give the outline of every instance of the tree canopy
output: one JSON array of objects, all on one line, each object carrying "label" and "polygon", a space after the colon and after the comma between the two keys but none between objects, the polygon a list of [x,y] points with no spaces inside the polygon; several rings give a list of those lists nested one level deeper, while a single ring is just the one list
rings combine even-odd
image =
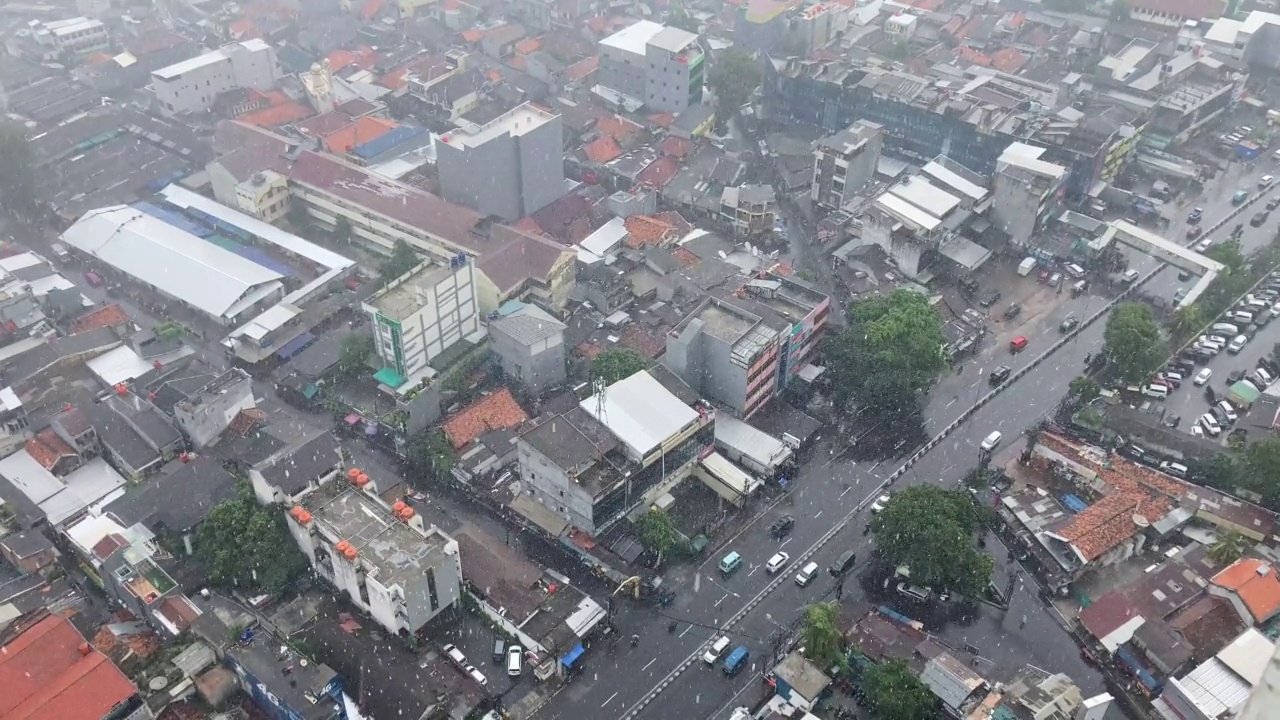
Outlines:
[{"label": "tree canopy", "polygon": [[1081,404],[1086,404],[1091,402],[1100,395],[1101,388],[1097,382],[1091,378],[1086,376],[1078,376],[1071,381],[1069,385],[1069,392],[1076,397]]},{"label": "tree canopy", "polygon": [[342,342],[338,366],[338,371],[342,376],[349,377],[359,374],[369,369],[368,362],[375,352],[375,346],[373,336],[361,333],[356,333],[347,336]]},{"label": "tree canopy", "polygon": [[628,348],[617,348],[600,352],[592,361],[590,374],[593,381],[598,379],[602,380],[606,386],[628,377],[649,367],[650,362],[638,353]]},{"label": "tree canopy", "polygon": [[210,582],[219,586],[240,588],[250,594],[283,592],[307,570],[308,564],[291,537],[285,523],[284,514],[278,506],[260,506],[248,484],[242,483],[236,496],[215,506],[199,525],[196,535],[196,556],[205,566]]},{"label": "tree canopy", "polygon": [[1236,483],[1260,495],[1264,505],[1273,510],[1280,506],[1280,438],[1262,438],[1247,447],[1236,468]]},{"label": "tree canopy", "polygon": [[826,668],[842,662],[844,651],[844,640],[839,628],[839,620],[841,613],[841,607],[838,601],[829,601],[812,604],[806,607],[801,626],[801,640],[807,657],[815,661],[819,667]]},{"label": "tree canopy", "polygon": [[1210,560],[1217,564],[1228,565],[1237,561],[1246,553],[1251,546],[1249,539],[1239,533],[1232,531],[1226,531],[1208,548],[1207,555]]},{"label": "tree canopy", "polygon": [[760,85],[761,79],[760,67],[755,57],[739,48],[732,47],[714,56],[709,75],[709,84],[716,96],[721,122],[727,122],[728,117],[749,101],[756,88]]},{"label": "tree canopy", "polygon": [[978,596],[987,587],[993,568],[992,557],[975,546],[975,533],[979,528],[980,514],[965,491],[947,490],[933,485],[909,486],[896,493],[871,522],[876,550],[891,566],[908,566],[912,583],[938,590],[948,590],[972,597]]},{"label": "tree canopy", "polygon": [[937,716],[937,699],[931,691],[913,672],[905,660],[893,659],[873,665],[863,673],[862,687],[873,715],[878,720],[928,720]]},{"label": "tree canopy", "polygon": [[379,275],[383,282],[389,282],[405,274],[421,263],[422,259],[414,249],[402,240],[398,240],[394,243],[391,255],[384,261],[379,269]]},{"label": "tree canopy", "polygon": [[656,564],[660,566],[664,558],[668,557],[684,545],[685,539],[674,524],[669,514],[656,507],[651,507],[648,512],[638,518],[634,524],[639,538],[646,548],[656,553],[658,557]]},{"label": "tree canopy", "polygon": [[1111,366],[1120,378],[1127,382],[1140,382],[1157,367],[1166,356],[1166,349],[1163,344],[1159,326],[1155,320],[1150,307],[1143,303],[1127,302],[1117,305],[1108,319],[1104,335],[1105,346],[1111,360]]},{"label": "tree canopy", "polygon": [[848,308],[848,329],[828,340],[827,361],[837,405],[843,406],[850,402],[898,417],[917,409],[920,394],[928,390],[946,365],[942,350],[945,343],[941,318],[922,294],[900,289],[888,295],[859,300]]},{"label": "tree canopy", "polygon": [[23,128],[16,123],[0,121],[0,173],[0,211],[13,220],[30,222],[36,220],[38,193],[35,178],[33,157]]},{"label": "tree canopy", "polygon": [[406,459],[416,474],[430,481],[436,481],[448,478],[455,461],[455,455],[451,444],[443,431],[437,428],[424,431],[409,437],[406,448]]}]

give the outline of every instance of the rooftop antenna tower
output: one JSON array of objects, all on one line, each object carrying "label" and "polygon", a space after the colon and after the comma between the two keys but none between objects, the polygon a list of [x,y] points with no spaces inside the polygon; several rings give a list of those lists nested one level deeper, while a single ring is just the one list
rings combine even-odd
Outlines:
[{"label": "rooftop antenna tower", "polygon": [[593,380],[593,390],[596,400],[596,416],[599,421],[607,424],[606,397],[607,387],[603,377],[598,377]]}]

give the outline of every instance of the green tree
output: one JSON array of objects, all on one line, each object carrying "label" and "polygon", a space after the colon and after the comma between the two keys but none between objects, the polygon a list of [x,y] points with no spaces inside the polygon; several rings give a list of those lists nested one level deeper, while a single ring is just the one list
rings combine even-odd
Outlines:
[{"label": "green tree", "polygon": [[286,527],[283,510],[275,505],[265,507],[258,504],[249,485],[242,482],[235,497],[216,505],[201,522],[196,533],[196,557],[204,564],[210,581],[215,585],[238,588],[250,594],[284,592],[307,570],[307,561],[297,548]]},{"label": "green tree", "polygon": [[807,657],[813,660],[824,669],[844,662],[844,640],[839,628],[839,621],[841,613],[841,607],[838,601],[828,601],[813,604],[806,607],[800,631],[801,639]]},{"label": "green tree", "polygon": [[338,370],[341,375],[349,378],[365,372],[369,369],[369,362],[375,353],[375,346],[373,336],[361,333],[354,333],[344,338],[341,345]]},{"label": "green tree", "polygon": [[174,321],[167,321],[154,326],[152,333],[159,339],[168,341],[179,340],[186,336],[187,330],[181,323]]},{"label": "green tree", "polygon": [[881,413],[890,420],[903,417],[918,408],[919,398],[934,382],[947,363],[943,355],[945,340],[942,330],[942,320],[923,295],[907,290],[897,290],[889,295],[870,298],[856,302],[849,308],[847,329],[829,340],[826,347],[827,365],[838,406],[845,406],[852,401]]},{"label": "green tree", "polygon": [[38,189],[32,153],[23,127],[15,123],[0,120],[0,188],[0,209],[7,217],[20,222],[35,222],[38,214]]},{"label": "green tree", "polygon": [[456,458],[452,445],[442,429],[429,429],[411,436],[406,444],[406,460],[416,474],[430,481],[439,481],[449,478]]},{"label": "green tree", "polygon": [[982,518],[967,493],[959,490],[947,490],[933,485],[910,486],[896,493],[872,521],[876,552],[892,566],[908,566],[912,583],[940,590],[945,589],[976,598],[986,587],[993,569],[992,557],[976,548],[974,537]]},{"label": "green tree", "polygon": [[1207,552],[1208,558],[1217,565],[1229,565],[1242,558],[1252,545],[1248,538],[1241,534],[1233,531],[1226,531],[1210,546]]},{"label": "green tree", "polygon": [[717,99],[718,121],[723,126],[733,114],[739,112],[740,107],[748,102],[761,81],[760,67],[756,58],[745,51],[732,46],[715,57],[709,73],[709,84]]},{"label": "green tree", "polygon": [[1206,251],[1204,255],[1225,265],[1227,270],[1233,274],[1241,273],[1245,267],[1246,263],[1241,244],[1237,241],[1228,241],[1213,246]]},{"label": "green tree", "polygon": [[1174,340],[1180,344],[1189,339],[1207,325],[1207,318],[1200,303],[1194,303],[1178,308],[1170,325],[1170,333]]},{"label": "green tree", "polygon": [[1165,356],[1159,328],[1148,305],[1135,302],[1120,303],[1110,314],[1104,334],[1105,345],[1115,372],[1124,380],[1131,383],[1141,381],[1158,366]]},{"label": "green tree", "polygon": [[894,59],[899,60],[906,60],[910,55],[910,46],[908,42],[904,40],[899,40],[894,43],[890,49],[889,56]]},{"label": "green tree", "polygon": [[652,507],[634,522],[635,529],[639,538],[645,547],[658,555],[655,567],[661,566],[663,560],[681,549],[686,542],[684,536],[676,527],[669,514],[657,507]]},{"label": "green tree", "polygon": [[1072,395],[1076,396],[1081,404],[1086,404],[1091,402],[1100,395],[1101,388],[1097,382],[1091,378],[1086,376],[1078,376],[1069,383],[1069,391]]},{"label": "green tree", "polygon": [[393,246],[392,254],[385,260],[379,269],[379,273],[383,282],[390,282],[411,271],[424,261],[412,247],[403,241],[397,240]]},{"label": "green tree", "polygon": [[607,386],[626,378],[649,367],[650,362],[638,353],[628,347],[602,351],[592,361],[590,374],[592,381],[601,380]]},{"label": "green tree", "polygon": [[350,221],[344,216],[340,216],[335,220],[334,233],[335,239],[341,242],[350,242],[352,235],[352,227]]},{"label": "green tree", "polygon": [[937,700],[931,690],[913,673],[905,660],[893,659],[872,666],[865,671],[861,685],[873,715],[877,720],[929,720],[937,717]]},{"label": "green tree", "polygon": [[1261,496],[1263,504],[1273,510],[1280,507],[1280,438],[1265,438],[1249,445],[1240,461],[1236,477],[1239,484]]},{"label": "green tree", "polygon": [[690,14],[682,2],[673,4],[669,15],[664,24],[669,27],[675,27],[696,34],[700,34],[699,21]]}]

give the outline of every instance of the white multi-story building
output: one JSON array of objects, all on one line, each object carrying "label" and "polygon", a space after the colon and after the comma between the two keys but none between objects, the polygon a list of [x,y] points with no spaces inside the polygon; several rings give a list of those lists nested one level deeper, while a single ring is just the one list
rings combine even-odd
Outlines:
[{"label": "white multi-story building", "polygon": [[98,20],[80,17],[46,23],[34,21],[29,25],[37,42],[50,47],[60,53],[80,55],[103,51],[110,47],[110,38],[105,24]]},{"label": "white multi-story building", "polygon": [[462,572],[458,542],[433,525],[426,526],[421,516],[401,501],[390,506],[377,495],[376,483],[358,470],[352,470],[344,477],[326,483],[299,498],[289,510],[287,524],[295,540],[318,574],[348,595],[351,600],[392,634],[415,634],[440,613],[457,603],[462,592]]},{"label": "white multi-story building", "polygon": [[1044,149],[1016,142],[1010,145],[999,158],[992,184],[993,194],[992,216],[993,224],[1008,235],[1015,245],[1026,246],[1030,244],[1035,233],[1044,228],[1049,219],[1057,216],[1056,209],[1061,203],[1061,193],[1067,174],[1065,167],[1041,159]]},{"label": "white multi-story building", "polygon": [[641,102],[653,111],[680,112],[701,101],[704,81],[705,57],[696,34],[650,21],[642,20],[600,41],[599,85]]},{"label": "white multi-story building", "polygon": [[260,38],[229,44],[199,56],[152,72],[152,89],[164,114],[173,115],[203,111],[211,107],[218,95],[229,90],[249,88],[263,90],[275,87],[281,75],[274,48]]},{"label": "white multi-story building", "polygon": [[371,315],[376,349],[384,367],[375,378],[393,388],[424,379],[429,373],[428,363],[461,340],[479,332],[480,321],[473,264],[466,255],[458,255],[447,265],[424,263],[392,282],[365,302],[363,308]]}]

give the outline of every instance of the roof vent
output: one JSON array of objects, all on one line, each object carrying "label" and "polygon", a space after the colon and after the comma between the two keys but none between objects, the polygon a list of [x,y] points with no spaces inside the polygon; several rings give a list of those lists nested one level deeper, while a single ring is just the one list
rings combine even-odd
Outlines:
[{"label": "roof vent", "polygon": [[1256,570],[1257,575],[1263,577],[1267,576],[1271,570],[1270,566],[1264,564],[1259,566]]}]

